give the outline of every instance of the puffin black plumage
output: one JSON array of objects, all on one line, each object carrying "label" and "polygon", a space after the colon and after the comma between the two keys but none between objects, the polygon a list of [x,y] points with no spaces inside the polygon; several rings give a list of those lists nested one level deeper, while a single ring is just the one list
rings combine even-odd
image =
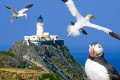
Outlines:
[{"label": "puffin black plumage", "polygon": [[86,62],[85,66],[85,70],[87,75],[89,79],[90,80],[120,80],[120,75],[119,74],[114,67],[109,64],[104,58],[104,52],[102,46],[98,43],[92,43],[90,46],[89,50],[90,54]]}]

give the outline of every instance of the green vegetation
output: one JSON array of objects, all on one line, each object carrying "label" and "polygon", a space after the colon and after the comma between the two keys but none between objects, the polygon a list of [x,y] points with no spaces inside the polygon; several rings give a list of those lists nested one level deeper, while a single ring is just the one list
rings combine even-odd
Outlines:
[{"label": "green vegetation", "polygon": [[15,54],[7,52],[1,51],[0,50],[0,55],[5,56],[3,55],[10,56],[16,58],[18,58]]},{"label": "green vegetation", "polygon": [[[77,71],[74,70],[78,70],[72,67],[76,66],[80,66],[81,65],[77,64],[77,62],[74,58],[74,57],[70,55],[68,48],[64,45],[60,46],[58,45],[56,46],[57,50],[57,54],[61,56],[62,56],[62,61],[61,59],[56,57],[57,56],[52,56],[50,57],[53,62],[57,65],[59,66],[57,67],[60,67],[63,71],[65,73],[73,80],[88,80],[86,79],[81,75],[78,74]],[[83,72],[83,70],[81,67],[81,73]],[[80,68],[76,67],[76,68],[80,69]],[[64,52],[63,53],[63,54],[60,53]]]},{"label": "green vegetation", "polygon": [[0,52],[0,68],[8,68],[12,67],[17,68],[25,68],[29,66],[31,65],[26,61],[22,59],[19,58],[19,57],[12,53],[1,51]]},{"label": "green vegetation", "polygon": [[40,67],[34,66],[30,66],[25,69],[30,69],[34,70],[45,71]]},{"label": "green vegetation", "polygon": [[52,80],[62,80],[59,76],[55,75],[50,73],[51,74],[43,74],[42,77],[39,78],[39,80],[43,80],[47,79]]},{"label": "green vegetation", "polygon": [[62,80],[60,77],[52,73],[47,73],[49,72],[34,70],[28,69],[24,69],[14,68],[16,69],[12,68],[4,68],[0,70],[0,80]]}]

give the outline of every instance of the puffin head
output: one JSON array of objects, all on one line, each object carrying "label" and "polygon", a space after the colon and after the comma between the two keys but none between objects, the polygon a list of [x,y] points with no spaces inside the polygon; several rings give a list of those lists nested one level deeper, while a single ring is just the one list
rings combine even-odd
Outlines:
[{"label": "puffin head", "polygon": [[96,19],[92,14],[88,14],[86,17],[90,19],[92,19],[90,18]]},{"label": "puffin head", "polygon": [[89,45],[89,52],[91,57],[99,57],[103,55],[104,53],[102,46],[98,43],[93,43]]}]

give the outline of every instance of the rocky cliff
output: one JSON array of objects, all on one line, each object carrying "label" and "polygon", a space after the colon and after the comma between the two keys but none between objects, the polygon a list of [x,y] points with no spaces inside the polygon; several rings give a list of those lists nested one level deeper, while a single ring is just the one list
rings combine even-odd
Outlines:
[{"label": "rocky cliff", "polygon": [[8,50],[18,56],[22,59],[24,59],[37,66],[42,68],[44,70],[48,72],[51,72],[56,74],[62,78],[64,80],[87,80],[86,74],[85,73],[84,68],[80,63],[76,61],[74,57],[69,53],[69,49],[64,45],[45,45],[37,46],[31,43],[30,43],[29,47],[26,42],[27,41],[18,41],[13,44],[13,48],[12,50],[10,49]]},{"label": "rocky cliff", "polygon": [[25,68],[30,66],[33,64],[29,64],[26,60],[22,59],[21,59],[15,55],[11,53],[7,52],[4,52],[0,51],[0,68],[7,68],[11,67],[18,68]]}]

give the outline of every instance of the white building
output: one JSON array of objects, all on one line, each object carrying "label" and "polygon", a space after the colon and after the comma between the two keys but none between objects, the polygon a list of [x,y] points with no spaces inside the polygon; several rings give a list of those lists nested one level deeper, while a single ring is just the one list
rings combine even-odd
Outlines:
[{"label": "white building", "polygon": [[36,35],[30,36],[24,36],[24,40],[28,41],[27,42],[27,45],[29,45],[29,41],[37,45],[38,45],[42,44],[40,43],[44,41],[49,41],[54,40],[55,43],[55,40],[59,40],[60,42],[59,37],[58,35],[49,35],[49,32],[44,32],[44,26],[43,19],[40,15],[40,17],[38,17],[38,21],[36,25],[37,25],[37,28]]}]

